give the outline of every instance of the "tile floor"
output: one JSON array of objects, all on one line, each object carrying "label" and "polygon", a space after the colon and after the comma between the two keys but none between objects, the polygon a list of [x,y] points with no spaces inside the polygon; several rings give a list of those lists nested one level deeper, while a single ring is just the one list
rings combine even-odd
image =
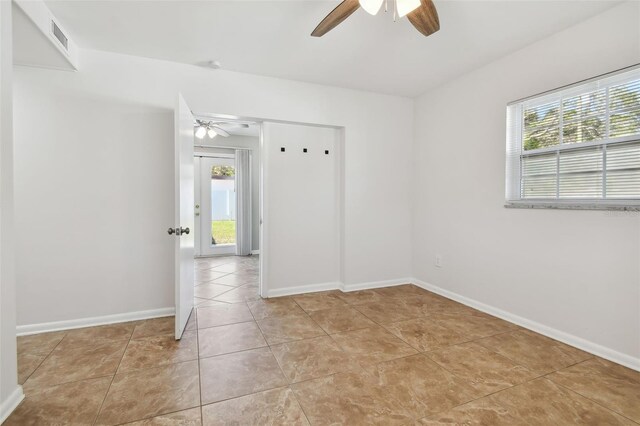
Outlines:
[{"label": "tile floor", "polygon": [[9,425],[57,425],[62,424],[207,425],[440,424],[537,425],[591,424],[595,425],[640,424],[640,373],[631,370],[410,285],[348,293],[334,291],[265,300],[257,296],[257,258],[228,257],[197,261],[196,310],[181,341],[173,340],[173,317],[21,337],[18,341],[20,382],[24,384],[26,399],[5,423]]}]

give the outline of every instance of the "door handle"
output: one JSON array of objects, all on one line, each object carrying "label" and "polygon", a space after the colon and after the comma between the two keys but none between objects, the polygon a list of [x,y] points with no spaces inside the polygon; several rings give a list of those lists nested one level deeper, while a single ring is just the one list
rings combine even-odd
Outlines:
[{"label": "door handle", "polygon": [[169,235],[176,234],[174,235],[179,236],[183,234],[188,234],[190,233],[190,229],[188,227],[186,228],[179,227],[181,228],[169,228],[167,232],[168,232]]}]

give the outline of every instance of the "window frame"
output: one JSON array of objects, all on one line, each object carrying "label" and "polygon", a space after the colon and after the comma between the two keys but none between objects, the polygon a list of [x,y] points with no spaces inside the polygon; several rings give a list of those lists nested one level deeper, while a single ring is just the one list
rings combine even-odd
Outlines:
[{"label": "window frame", "polygon": [[[623,136],[614,138],[609,137],[611,116],[609,96],[609,88],[613,86],[640,78],[640,63],[628,67],[511,102],[507,104],[505,203],[505,207],[526,208],[625,210],[640,211],[640,196],[636,198],[606,198],[606,150],[609,146],[636,142],[640,143],[640,135]],[[553,198],[523,198],[522,193],[523,180],[522,171],[523,158],[555,153],[559,163],[561,153],[587,149],[600,147],[604,150],[602,164],[602,198],[559,198],[559,188]],[[566,98],[595,91],[605,89],[605,110],[602,114],[598,113],[577,118],[576,122],[592,117],[604,116],[605,135],[601,140],[571,143],[563,143],[564,133],[564,117],[563,105]],[[547,128],[559,128],[559,144],[530,150],[524,150],[525,117],[524,110],[549,104],[558,102],[558,124]],[[560,176],[559,165],[556,171],[556,186],[560,187]],[[625,109],[614,110],[614,113],[624,112]],[[626,111],[633,110],[630,106]]]}]

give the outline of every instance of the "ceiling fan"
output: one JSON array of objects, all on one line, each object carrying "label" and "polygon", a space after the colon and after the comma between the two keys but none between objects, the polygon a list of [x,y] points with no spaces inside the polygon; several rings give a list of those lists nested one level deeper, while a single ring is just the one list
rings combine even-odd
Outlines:
[{"label": "ceiling fan", "polygon": [[406,16],[413,26],[424,35],[428,36],[436,32],[440,29],[438,14],[432,0],[344,0],[323,19],[314,30],[311,35],[315,37],[321,37],[341,23],[357,10],[360,6],[369,14],[376,15],[384,3],[386,12],[388,9],[388,2],[394,2],[393,6],[394,18]]},{"label": "ceiling fan", "polygon": [[226,122],[208,122],[203,120],[195,119],[195,128],[194,132],[195,136],[199,139],[203,139],[207,134],[211,139],[219,135],[223,137],[229,137],[230,133],[221,126],[223,126],[229,129],[234,128],[247,128],[250,126],[244,123]]}]

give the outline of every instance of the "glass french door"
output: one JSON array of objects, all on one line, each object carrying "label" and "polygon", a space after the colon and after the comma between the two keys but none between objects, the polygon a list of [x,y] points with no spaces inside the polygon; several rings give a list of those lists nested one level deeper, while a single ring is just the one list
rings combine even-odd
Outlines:
[{"label": "glass french door", "polygon": [[231,157],[227,158],[200,157],[200,202],[196,207],[196,214],[200,219],[200,239],[200,256],[236,253],[236,216],[235,159]]}]

